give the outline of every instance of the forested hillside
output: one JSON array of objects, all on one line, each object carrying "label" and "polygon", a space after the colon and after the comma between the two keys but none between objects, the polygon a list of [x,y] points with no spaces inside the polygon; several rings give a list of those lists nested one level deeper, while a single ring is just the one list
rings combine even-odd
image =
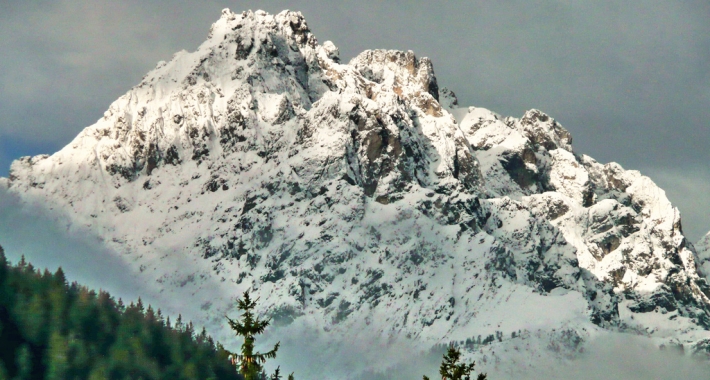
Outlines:
[{"label": "forested hillside", "polygon": [[191,322],[186,324],[180,318],[172,322],[150,306],[145,307],[140,300],[125,306],[120,299],[116,301],[105,291],[96,292],[76,283],[68,284],[61,267],[54,273],[37,269],[23,259],[15,265],[9,264],[0,246],[0,379],[241,379],[227,357],[228,353],[208,336],[204,330],[196,332]]}]

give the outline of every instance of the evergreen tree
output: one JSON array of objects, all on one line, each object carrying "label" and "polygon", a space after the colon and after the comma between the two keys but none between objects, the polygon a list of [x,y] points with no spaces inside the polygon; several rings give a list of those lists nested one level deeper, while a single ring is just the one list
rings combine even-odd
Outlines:
[{"label": "evergreen tree", "polygon": [[31,380],[32,376],[32,355],[29,346],[25,344],[17,352],[17,356],[16,360],[17,368],[17,374],[16,379],[21,380]]},{"label": "evergreen tree", "polygon": [[0,287],[2,287],[6,279],[7,275],[7,266],[8,264],[7,259],[4,253],[4,249],[0,245]]},{"label": "evergreen tree", "polygon": [[[235,331],[237,335],[244,338],[244,342],[241,348],[241,353],[229,353],[239,362],[240,368],[240,372],[245,378],[245,380],[258,380],[263,369],[263,365],[267,359],[275,358],[280,342],[276,344],[272,350],[264,353],[254,352],[255,336],[263,333],[266,327],[270,324],[270,320],[262,320],[255,317],[252,310],[255,308],[257,300],[252,300],[247,290],[245,291],[242,299],[237,300],[238,305],[238,309],[242,311],[241,321],[236,321],[226,317],[231,328]],[[280,377],[279,370],[274,374]]]},{"label": "evergreen tree", "polygon": [[41,294],[35,293],[28,299],[23,295],[19,295],[17,305],[15,308],[15,319],[19,321],[22,334],[34,345],[39,345],[47,339],[48,327],[47,318],[48,310]]},{"label": "evergreen tree", "polygon": [[108,374],[108,370],[104,361],[99,361],[93,368],[90,373],[88,377],[89,380],[103,380],[109,378]]},{"label": "evergreen tree", "polygon": [[121,298],[119,298],[117,305],[118,310],[121,312],[125,311],[125,306]]},{"label": "evergreen tree", "polygon": [[68,343],[66,338],[59,333],[59,331],[53,331],[51,335],[45,358],[47,361],[47,370],[46,379],[57,380],[65,379],[68,366]]},{"label": "evergreen tree", "polygon": [[184,327],[183,324],[181,314],[179,314],[177,320],[176,318],[174,329],[180,331],[182,331]]},{"label": "evergreen tree", "polygon": [[67,283],[66,278],[63,270],[60,265],[54,275],[54,280],[59,284],[66,287]]},{"label": "evergreen tree", "polygon": [[[471,380],[471,373],[474,369],[475,363],[465,364],[467,363],[459,363],[461,356],[461,352],[451,344],[446,353],[440,366],[440,375],[442,376],[442,380]],[[487,380],[487,374],[479,374],[476,380]],[[429,380],[428,376],[423,376],[423,380]]]}]

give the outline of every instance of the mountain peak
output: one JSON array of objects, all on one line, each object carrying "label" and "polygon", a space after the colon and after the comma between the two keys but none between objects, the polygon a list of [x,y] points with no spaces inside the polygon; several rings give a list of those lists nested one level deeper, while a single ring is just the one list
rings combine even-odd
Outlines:
[{"label": "mountain peak", "polygon": [[347,341],[362,320],[378,336],[410,337],[426,345],[483,334],[565,325],[583,336],[588,328],[655,331],[660,342],[679,338],[695,341],[710,324],[710,287],[696,268],[697,258],[681,233],[678,212],[650,179],[613,163],[603,164],[572,151],[572,135],[555,120],[539,110],[529,110],[520,118],[504,117],[481,107],[458,108],[454,92],[439,88],[431,61],[409,51],[367,50],[343,65],[333,42],[318,44],[300,13],[285,11],[273,16],[262,11],[235,13],[225,9],[204,43],[194,52],[178,52],[170,62],[160,63],[143,81],[111,105],[102,118],[55,155],[24,158],[12,164],[9,189],[27,200],[56,204],[77,225],[87,226],[122,254],[146,286],[185,300],[195,319],[210,325],[230,307],[230,300],[248,288],[264,300],[261,312],[287,323],[315,323],[320,331],[335,331]]},{"label": "mountain peak", "polygon": [[410,98],[426,93],[430,95],[434,100],[439,101],[439,94],[437,81],[431,61],[427,58],[417,58],[411,50],[406,52],[394,50],[366,50],[351,60],[350,64],[362,75],[369,80],[394,90],[398,95]]}]

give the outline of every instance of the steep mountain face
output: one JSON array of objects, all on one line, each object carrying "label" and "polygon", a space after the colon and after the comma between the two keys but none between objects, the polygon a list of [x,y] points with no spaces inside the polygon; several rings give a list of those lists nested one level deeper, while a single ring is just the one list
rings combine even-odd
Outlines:
[{"label": "steep mountain face", "polygon": [[696,251],[697,257],[697,268],[699,273],[707,278],[710,273],[710,231],[694,245]]},{"label": "steep mountain face", "polygon": [[459,108],[454,92],[439,88],[431,61],[406,51],[367,50],[344,65],[331,41],[319,45],[300,13],[286,11],[273,16],[260,11],[237,14],[225,9],[204,43],[194,53],[178,52],[170,62],[161,62],[139,84],[112,104],[102,119],[79,134],[68,146],[51,156],[26,157],[14,162],[6,186],[28,202],[47,203],[105,240],[134,266],[136,279],[178,301],[175,307],[192,310],[192,316],[217,330],[224,312],[230,312],[234,297],[249,288],[261,297],[261,312],[272,315],[282,325],[305,323],[331,333],[334,340],[349,338],[365,328],[386,339],[413,339],[424,346],[500,332],[568,327],[581,340],[588,329],[634,331],[702,353],[710,344],[710,291],[696,254],[682,234],[680,216],[659,187],[636,171],[626,171],[615,163],[603,164],[573,151],[571,134],[549,116],[538,110],[527,111],[521,118],[503,117],[479,107]]}]

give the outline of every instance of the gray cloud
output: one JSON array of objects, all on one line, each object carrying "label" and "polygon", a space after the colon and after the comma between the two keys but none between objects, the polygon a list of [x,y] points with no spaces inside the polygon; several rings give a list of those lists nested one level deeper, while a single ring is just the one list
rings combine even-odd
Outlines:
[{"label": "gray cloud", "polygon": [[[98,119],[111,102],[135,84],[160,60],[169,59],[178,49],[194,50],[205,37],[210,24],[219,17],[219,12],[225,5],[236,11],[261,8],[273,13],[285,9],[301,10],[320,41],[333,40],[346,60],[368,48],[410,49],[433,59],[440,84],[454,89],[463,104],[482,106],[506,115],[519,116],[528,108],[539,108],[554,117],[573,133],[576,149],[602,162],[617,161],[627,168],[651,174],[671,172],[689,182],[710,175],[709,161],[710,79],[710,3],[701,0],[677,2],[515,1],[504,2],[320,1],[163,1],[159,2],[121,1],[7,1],[0,6],[0,50],[12,53],[0,55],[0,175],[6,175],[10,160],[26,154],[51,153],[69,142],[83,128]],[[698,203],[681,206],[692,241],[710,227],[710,213],[700,211],[699,204],[707,204],[710,197],[697,190]],[[682,194],[681,181],[664,181],[669,194]]]},{"label": "gray cloud", "polygon": [[46,268],[53,272],[61,265],[69,282],[76,281],[95,290],[101,289],[109,291],[113,296],[127,300],[137,300],[140,295],[149,302],[154,300],[147,291],[135,283],[129,268],[116,253],[108,249],[96,238],[72,227],[59,216],[51,214],[42,208],[21,204],[17,197],[0,188],[0,245],[4,248],[6,256],[13,263],[17,263],[22,256],[36,267],[42,269]]},{"label": "gray cloud", "polygon": [[[558,356],[533,338],[528,342],[520,342],[521,350],[533,350],[524,354],[516,350],[512,355],[499,353],[500,362],[493,360],[491,351],[485,352],[489,359],[488,366],[480,361],[476,362],[476,373],[487,372],[490,379],[501,380],[525,379],[534,380],[602,380],[613,379],[636,380],[672,380],[679,379],[696,380],[707,379],[710,371],[710,363],[686,354],[681,355],[677,348],[659,349],[649,338],[625,333],[604,333],[584,343],[584,352],[568,359]],[[384,343],[381,335],[365,331],[355,339],[329,345],[320,331],[293,325],[269,331],[269,337],[260,344],[270,348],[278,339],[283,344],[276,362],[288,373],[295,371],[296,377],[305,379],[338,377],[356,380],[418,379],[425,375],[433,379],[438,378],[438,369],[442,359],[443,349],[436,348],[423,352],[406,340],[391,344]],[[524,361],[512,363],[510,357],[521,358],[515,355],[529,355],[537,359],[532,369]],[[491,347],[493,352],[502,351],[503,347]],[[272,371],[276,365],[270,362],[267,367]],[[362,371],[369,367],[377,370]]]},{"label": "gray cloud", "polygon": [[500,374],[496,379],[511,379],[524,378],[528,379],[565,380],[571,379],[580,380],[604,380],[609,379],[642,380],[650,379],[667,380],[682,379],[695,380],[706,379],[710,367],[707,363],[688,356],[680,355],[676,349],[659,350],[648,338],[626,334],[619,333],[598,338],[594,340],[587,346],[584,354],[573,360],[554,366],[542,367],[513,376],[509,374]]}]

